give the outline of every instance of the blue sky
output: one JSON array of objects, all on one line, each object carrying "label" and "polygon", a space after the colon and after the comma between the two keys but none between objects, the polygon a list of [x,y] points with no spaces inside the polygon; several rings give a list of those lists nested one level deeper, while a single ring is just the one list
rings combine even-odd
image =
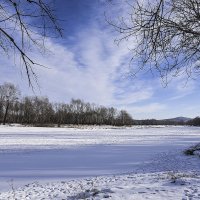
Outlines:
[{"label": "blue sky", "polygon": [[48,68],[36,67],[34,69],[38,76],[38,81],[40,88],[36,88],[34,93],[28,86],[24,70],[17,64],[13,62],[12,55],[9,59],[5,56],[0,57],[0,85],[4,82],[12,82],[17,85],[21,90],[23,95],[35,95],[48,96],[51,101],[60,102],[69,102],[71,98],[79,98],[83,100],[106,106],[113,106],[120,109],[125,109],[132,114],[133,118],[139,119],[150,118],[154,118],[161,119],[179,116],[194,117],[199,115],[200,106],[198,100],[200,96],[199,91],[200,86],[199,79],[193,80],[189,80],[186,85],[186,78],[182,76],[172,80],[167,87],[163,87],[161,79],[155,74],[153,75],[144,71],[135,76],[131,76],[130,71],[129,62],[131,58],[129,47],[135,44],[123,42],[119,46],[113,41],[119,36],[109,24],[105,21],[104,12],[110,17],[116,18],[116,13],[121,14],[127,10],[125,4],[121,7],[123,0],[119,1],[119,5],[114,6],[106,3],[102,0],[75,0],[71,1],[55,0],[54,3],[58,18],[63,19],[60,23],[64,30],[64,35],[63,39],[46,39],[47,48],[51,50],[44,55],[35,51],[30,54],[40,63]]}]

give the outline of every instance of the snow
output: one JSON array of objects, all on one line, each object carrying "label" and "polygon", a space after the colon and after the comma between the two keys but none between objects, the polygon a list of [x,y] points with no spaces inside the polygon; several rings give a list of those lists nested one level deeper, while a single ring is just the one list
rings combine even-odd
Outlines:
[{"label": "snow", "polygon": [[50,199],[55,199],[59,200],[66,199],[70,200],[83,199],[97,200],[104,199],[120,200],[124,199],[129,200],[135,199],[140,200],[148,199],[157,200],[172,200],[176,199],[189,200],[189,199],[194,200],[200,198],[200,177],[195,174],[185,174],[181,173],[173,174],[169,172],[167,173],[136,174],[132,174],[117,176],[103,177],[99,177],[87,179],[75,180],[68,181],[52,182],[44,184],[37,182],[25,185],[25,186],[17,189],[13,188],[10,192],[5,192],[0,195],[0,199],[22,199],[36,199],[34,200],[43,199],[43,200]]},{"label": "snow", "polygon": [[106,145],[117,144],[143,144],[157,144],[176,143],[176,145],[182,145],[183,143],[190,144],[200,138],[199,134],[200,128],[190,127],[137,127],[139,126],[128,128],[111,129],[99,128],[100,127],[90,129],[62,128],[51,128],[29,127],[8,127],[0,126],[0,141],[1,139],[0,148],[1,151],[11,149],[9,150],[30,149],[49,149],[68,148],[74,146],[93,145],[108,144]]},{"label": "snow", "polygon": [[120,128],[106,127],[91,127],[53,128],[49,128],[10,126],[0,126],[0,200],[13,199],[54,199],[58,200],[65,199],[128,199],[183,199],[200,199],[200,180],[199,172],[200,162],[199,155],[193,156],[186,156],[182,153],[184,149],[189,147],[200,141],[200,128],[196,127],[167,126],[129,127]]}]

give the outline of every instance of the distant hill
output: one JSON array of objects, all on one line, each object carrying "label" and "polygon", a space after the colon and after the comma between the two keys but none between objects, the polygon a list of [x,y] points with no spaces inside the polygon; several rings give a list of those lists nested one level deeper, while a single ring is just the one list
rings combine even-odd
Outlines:
[{"label": "distant hill", "polygon": [[187,122],[193,118],[181,117],[175,117],[177,118],[165,119],[167,121],[180,122]]}]

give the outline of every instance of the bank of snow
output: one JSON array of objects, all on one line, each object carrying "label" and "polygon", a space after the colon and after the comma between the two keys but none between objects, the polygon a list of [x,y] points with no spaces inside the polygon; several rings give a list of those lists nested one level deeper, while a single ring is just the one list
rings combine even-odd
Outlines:
[{"label": "bank of snow", "polygon": [[21,188],[16,189],[13,187],[10,192],[0,193],[0,199],[3,200],[15,199],[16,200],[23,200],[27,199],[36,200],[42,199],[43,200],[51,200],[49,199],[58,200],[76,200],[80,199],[97,200],[103,199],[122,200],[134,200],[132,199],[141,200],[147,199],[156,200],[191,200],[200,199],[200,176],[196,174],[192,173],[177,173],[169,172],[167,173],[135,174],[123,175],[119,176],[101,177],[86,179],[68,181],[52,182],[44,184],[41,184],[37,182],[29,184]]}]

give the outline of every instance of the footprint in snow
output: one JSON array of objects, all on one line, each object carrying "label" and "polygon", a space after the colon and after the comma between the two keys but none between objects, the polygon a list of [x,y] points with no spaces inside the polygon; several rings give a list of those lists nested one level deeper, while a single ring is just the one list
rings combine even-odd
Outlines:
[{"label": "footprint in snow", "polygon": [[140,191],[137,193],[142,194],[147,193],[143,191]]},{"label": "footprint in snow", "polygon": [[193,188],[189,187],[191,188],[189,189],[184,190],[184,194],[185,193],[183,198],[181,199],[183,200],[187,200],[190,199],[188,200],[192,199],[190,200],[200,199],[200,194],[198,193],[198,189],[197,188]]},{"label": "footprint in snow", "polygon": [[117,186],[116,188],[119,189],[125,189],[122,187]]}]

